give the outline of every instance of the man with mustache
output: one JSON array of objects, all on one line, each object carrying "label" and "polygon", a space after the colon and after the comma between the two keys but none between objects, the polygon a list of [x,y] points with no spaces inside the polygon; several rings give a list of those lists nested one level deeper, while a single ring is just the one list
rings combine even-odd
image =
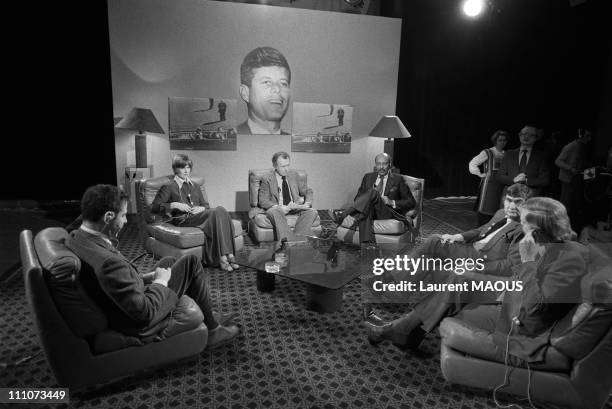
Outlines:
[{"label": "man with mustache", "polygon": [[290,84],[291,80],[291,72],[287,60],[279,51],[271,47],[258,47],[247,54],[242,62],[240,72],[241,82],[239,93],[242,100],[247,104],[248,114],[248,119],[237,127],[238,134],[290,134],[281,130],[281,121],[285,115],[289,105],[291,94]]}]

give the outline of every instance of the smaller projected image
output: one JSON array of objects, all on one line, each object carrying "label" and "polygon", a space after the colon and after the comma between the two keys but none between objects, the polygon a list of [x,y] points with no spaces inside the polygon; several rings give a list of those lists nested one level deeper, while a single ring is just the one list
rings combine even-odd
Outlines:
[{"label": "smaller projected image", "polygon": [[236,112],[237,100],[233,99],[170,97],[169,102],[169,138],[171,150],[237,150]]},{"label": "smaller projected image", "polygon": [[348,105],[311,103],[301,103],[295,102],[293,106],[293,119],[292,152],[342,153],[350,153],[353,107]]}]

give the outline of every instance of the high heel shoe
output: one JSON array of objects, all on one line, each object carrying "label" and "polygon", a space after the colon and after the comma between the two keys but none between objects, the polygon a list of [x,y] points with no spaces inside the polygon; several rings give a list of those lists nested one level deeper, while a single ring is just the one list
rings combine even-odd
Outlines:
[{"label": "high heel shoe", "polygon": [[228,254],[227,257],[229,263],[231,267],[235,270],[240,268],[240,267],[235,261],[235,256],[232,254]]},{"label": "high heel shoe", "polygon": [[231,272],[234,270],[233,268],[224,255],[220,260],[219,263],[219,268],[224,271]]}]

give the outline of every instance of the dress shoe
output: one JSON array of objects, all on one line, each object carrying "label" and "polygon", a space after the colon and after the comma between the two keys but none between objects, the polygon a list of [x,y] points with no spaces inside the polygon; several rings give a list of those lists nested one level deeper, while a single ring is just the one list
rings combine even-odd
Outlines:
[{"label": "dress shoe", "polygon": [[340,210],[333,210],[330,212],[330,216],[332,219],[338,226],[342,224],[342,222],[344,219],[344,211]]},{"label": "dress shoe", "polygon": [[407,337],[405,337],[404,342],[399,343],[399,342],[392,341],[392,344],[398,348],[404,350],[417,350],[419,346],[423,340],[427,332],[418,326],[413,329]]},{"label": "dress shoe", "polygon": [[214,330],[209,330],[208,339],[207,349],[212,349],[220,346],[232,341],[236,337],[240,334],[240,329],[235,325],[231,325],[225,326],[219,325]]},{"label": "dress shoe", "polygon": [[365,321],[366,328],[368,329],[368,340],[371,345],[376,345],[384,340],[389,338],[389,331],[391,328],[391,322],[386,322],[381,320],[377,323],[370,321]]},{"label": "dress shoe", "polygon": [[222,326],[236,318],[239,314],[236,312],[222,313],[216,311],[212,311],[213,317],[214,317],[218,324]]}]

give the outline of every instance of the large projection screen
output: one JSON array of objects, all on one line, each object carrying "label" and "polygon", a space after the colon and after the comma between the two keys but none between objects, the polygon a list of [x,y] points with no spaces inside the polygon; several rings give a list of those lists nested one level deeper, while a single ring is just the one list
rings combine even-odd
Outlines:
[{"label": "large projection screen", "polygon": [[[292,167],[308,170],[308,184],[314,189],[314,208],[321,209],[342,207],[352,200],[363,174],[372,170],[375,155],[383,150],[383,140],[366,136],[382,115],[395,114],[401,27],[400,19],[270,6],[200,0],[108,0],[114,117],[123,117],[134,107],[150,108],[167,134],[147,136],[147,155],[155,176],[171,174],[171,157],[178,152],[187,153],[194,161],[194,174],[204,176],[211,206],[225,206],[229,210],[247,210],[248,169],[270,168],[273,152],[283,150],[291,153]],[[283,53],[291,67],[291,103],[282,124],[283,129],[291,129],[292,102],[349,105],[353,107],[352,141],[350,154],[291,152],[291,135],[238,135],[236,151],[209,151],[203,150],[171,151],[168,136],[168,98],[220,98],[237,100],[237,118],[247,118],[245,103],[239,98],[240,65],[246,53],[259,46],[272,46]],[[123,183],[125,167],[134,163],[134,132],[116,129],[116,162],[118,183]]]}]

